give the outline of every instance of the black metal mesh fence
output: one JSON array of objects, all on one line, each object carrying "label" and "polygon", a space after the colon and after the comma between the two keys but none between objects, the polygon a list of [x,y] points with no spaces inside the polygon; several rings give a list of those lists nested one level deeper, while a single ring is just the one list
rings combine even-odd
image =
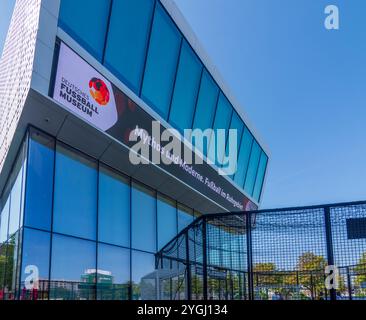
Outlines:
[{"label": "black metal mesh fence", "polygon": [[263,212],[256,214],[256,224],[252,231],[252,261],[254,277],[254,299],[287,299],[294,298],[298,299],[317,298],[325,291],[324,285],[324,269],[327,264],[327,254],[325,224],[325,216],[322,209],[302,209],[289,211]]},{"label": "black metal mesh fence", "polygon": [[241,300],[254,299],[258,300],[341,299],[366,299],[366,203],[347,204],[237,213],[208,215],[199,218],[183,231],[157,254],[158,299],[186,299]]}]

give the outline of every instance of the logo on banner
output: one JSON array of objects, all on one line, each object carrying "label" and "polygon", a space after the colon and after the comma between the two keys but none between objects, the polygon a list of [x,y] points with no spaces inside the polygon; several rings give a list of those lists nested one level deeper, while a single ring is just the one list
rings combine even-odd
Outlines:
[{"label": "logo on banner", "polygon": [[118,115],[116,105],[112,84],[100,74],[90,65],[76,54],[68,47],[62,43],[60,49],[59,57],[53,97],[70,111],[104,131],[115,125],[118,119]]},{"label": "logo on banner", "polygon": [[93,98],[98,104],[102,106],[106,106],[109,102],[110,98],[110,94],[107,86],[103,80],[96,78],[92,78],[89,82],[90,93]]}]

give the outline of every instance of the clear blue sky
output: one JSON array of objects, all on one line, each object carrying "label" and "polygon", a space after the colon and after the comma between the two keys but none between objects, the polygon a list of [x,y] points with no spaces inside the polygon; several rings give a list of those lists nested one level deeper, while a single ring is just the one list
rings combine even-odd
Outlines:
[{"label": "clear blue sky", "polygon": [[[366,113],[366,43],[365,39],[366,21],[366,1],[361,0],[181,0],[175,0],[234,94],[242,105],[257,130],[266,142],[271,151],[271,162],[262,207],[280,207],[366,199],[366,131],[365,127]],[[325,19],[324,8],[330,4],[337,4],[340,10],[340,31],[326,31],[323,25]],[[5,36],[7,20],[14,0],[2,0],[0,6],[0,49]]]},{"label": "clear blue sky", "polygon": [[15,0],[3,0],[1,1],[0,2],[0,53],[2,53],[4,42],[6,38],[7,32],[9,25],[13,9],[15,2]]},{"label": "clear blue sky", "polygon": [[[362,0],[201,0],[176,0],[181,10],[256,128],[271,150],[271,162],[262,207],[280,207],[366,199],[366,43],[365,39],[366,21],[366,1]],[[324,8],[330,4],[338,5],[340,12],[340,31],[327,31],[324,27]]]}]

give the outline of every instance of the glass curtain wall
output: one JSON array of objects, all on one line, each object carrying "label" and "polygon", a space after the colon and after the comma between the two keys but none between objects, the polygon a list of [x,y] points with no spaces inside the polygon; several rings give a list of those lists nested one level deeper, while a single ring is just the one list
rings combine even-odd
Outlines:
[{"label": "glass curtain wall", "polygon": [[21,259],[19,259],[22,235],[22,231],[21,227],[23,219],[24,205],[24,201],[26,165],[26,150],[27,146],[23,142],[19,150],[1,197],[0,202],[1,207],[0,214],[0,299],[11,300],[17,299],[20,293],[19,282],[19,266]]},{"label": "glass curtain wall", "polygon": [[[251,155],[252,145],[246,140],[248,135],[255,139],[224,93],[219,87],[209,72],[159,0],[153,0],[81,1],[61,0],[59,26],[72,37],[95,58],[102,63],[120,80],[142,99],[161,117],[182,133],[186,129],[238,129],[238,165],[236,173],[229,176],[234,182],[256,201],[260,199],[268,158],[257,142],[260,156],[256,147],[252,150],[256,153]],[[207,157],[209,143],[213,152],[210,158],[219,168],[225,152],[225,147],[216,155],[217,148],[210,141],[211,135],[206,135],[202,146],[193,139],[192,144]],[[93,32],[90,32],[90,21],[93,21]],[[247,176],[247,166],[250,170]]]},{"label": "glass curtain wall", "polygon": [[194,220],[193,210],[103,164],[31,127],[3,194],[0,221],[1,238],[0,253],[0,263],[1,299],[39,300],[43,299],[74,300],[98,299],[103,300],[156,299],[155,266],[155,253],[175,236],[177,232]]}]

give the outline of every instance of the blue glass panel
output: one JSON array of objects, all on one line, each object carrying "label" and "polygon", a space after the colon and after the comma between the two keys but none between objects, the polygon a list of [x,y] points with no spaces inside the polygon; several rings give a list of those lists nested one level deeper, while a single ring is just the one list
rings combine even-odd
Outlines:
[{"label": "blue glass panel", "polygon": [[[9,229],[8,233],[10,237],[16,233],[19,229],[20,225],[20,219],[21,211],[23,207],[22,200],[22,190],[23,182],[22,184],[23,172],[23,166],[19,167],[21,168],[15,170],[18,172],[18,173],[11,191],[10,211],[9,216]],[[21,166],[21,159],[19,159],[17,166]]]},{"label": "blue glass panel", "polygon": [[25,205],[25,196],[26,188],[27,174],[28,160],[27,149],[29,149],[29,143],[27,140],[23,145],[23,162],[22,167],[23,172],[22,185],[21,203],[22,205],[21,209],[20,222],[20,227],[23,227],[24,225]]},{"label": "blue glass panel", "polygon": [[142,91],[142,97],[165,119],[167,119],[176,72],[179,53],[181,40],[181,35],[167,14],[158,2],[156,8],[147,58]]},{"label": "blue glass panel", "polygon": [[193,210],[184,206],[180,204],[178,204],[178,233],[191,223],[192,223],[194,219],[194,215]]},{"label": "blue glass panel", "polygon": [[[21,280],[23,282],[30,274],[26,272],[27,266],[36,266],[38,270],[39,280],[49,280],[49,269],[50,241],[50,233],[31,229],[25,228],[24,232],[23,245],[22,261]],[[22,283],[22,289],[24,287],[24,283]]]},{"label": "blue glass panel", "polygon": [[[208,72],[204,69],[201,81],[197,103],[196,108],[194,121],[193,125],[193,129],[200,129],[203,131],[207,129],[211,129],[213,125],[216,107],[219,93],[219,89],[218,87]],[[202,153],[207,157],[207,151],[209,143],[209,138],[206,145],[206,143],[203,144],[203,148],[199,148]],[[193,139],[193,145],[198,146],[196,142]]]},{"label": "blue glass panel", "polygon": [[135,251],[132,251],[132,296],[133,300],[156,300],[156,284],[155,263],[155,259],[154,255]]},{"label": "blue glass panel", "polygon": [[256,141],[254,141],[252,148],[251,154],[248,167],[245,184],[244,186],[244,190],[251,196],[253,195],[253,191],[257,172],[257,168],[258,168],[261,151],[260,147]]},{"label": "blue glass panel", "polygon": [[207,255],[208,263],[212,265],[222,265],[223,252],[219,249],[221,249],[222,243],[221,228],[218,227],[209,223],[208,223],[206,227],[207,229],[207,234],[209,234],[211,241],[213,244],[207,252]]},{"label": "blue glass panel", "polygon": [[57,145],[56,154],[55,183],[54,208],[54,231],[57,232],[89,239],[95,240],[96,236],[97,206],[97,176],[96,163],[90,159],[61,145]]},{"label": "blue glass panel", "polygon": [[130,245],[130,188],[128,179],[105,167],[100,166],[99,183],[99,207],[98,220],[99,226],[98,233],[99,241],[129,247]]},{"label": "blue glass panel", "polygon": [[177,233],[177,211],[175,201],[171,200],[163,195],[158,195],[157,206],[157,212],[158,234],[158,251],[171,240]]},{"label": "blue glass panel", "polygon": [[156,199],[153,191],[142,186],[136,183],[133,183],[132,188],[132,201],[131,205],[132,209],[131,213],[132,227],[132,247],[136,249],[152,252],[156,252]]},{"label": "blue glass panel", "polygon": [[100,61],[102,58],[105,40],[107,30],[110,7],[110,0],[80,0],[76,1],[72,0],[62,0],[61,2],[59,18],[59,26],[63,29],[88,51]]},{"label": "blue glass panel", "polygon": [[130,250],[121,248],[114,246],[102,244],[98,244],[98,279],[97,283],[98,295],[98,299],[103,300],[126,300],[129,298],[128,294],[128,290],[130,279]]},{"label": "blue glass panel", "polygon": [[[217,160],[221,160],[225,151],[226,145],[223,144],[221,145],[218,144],[217,131],[219,129],[225,129],[225,137],[227,137],[229,127],[233,110],[229,102],[222,92],[220,94],[219,101],[218,101],[215,118],[213,128],[215,131],[216,137],[216,141],[211,140],[209,148],[210,151],[208,155],[212,162],[216,163],[218,167],[222,165]],[[215,162],[213,150],[216,150],[216,156],[215,154],[216,161]]]},{"label": "blue glass panel", "polygon": [[202,70],[202,65],[197,57],[187,42],[185,40],[182,46],[177,74],[170,113],[170,117],[169,122],[183,134],[185,129],[191,129],[200,81]]},{"label": "blue glass panel", "polygon": [[10,198],[9,196],[6,200],[5,198],[5,203],[3,207],[1,212],[0,223],[0,244],[5,242],[8,238],[8,230],[9,216],[10,202]]},{"label": "blue glass panel", "polygon": [[264,180],[268,159],[267,155],[262,151],[258,169],[257,177],[256,180],[253,194],[253,198],[259,202],[260,197]]},{"label": "blue glass panel", "polygon": [[[241,141],[242,136],[244,128],[244,124],[240,117],[239,116],[236,111],[233,111],[230,127],[230,129],[236,130],[237,136],[236,144],[229,140],[229,134],[228,136],[228,140],[226,144],[226,155],[229,155],[230,148],[236,148],[237,152],[237,157],[239,157],[239,152]],[[234,178],[234,174],[229,177]],[[231,147],[230,143],[232,143]]]},{"label": "blue glass panel", "polygon": [[119,0],[113,2],[110,24],[109,28],[104,62],[107,67],[117,75],[120,79],[128,85],[137,93],[139,92],[147,46],[150,26],[154,5],[154,0]]},{"label": "blue glass panel", "polygon": [[[71,300],[84,299],[95,299],[96,265],[96,243],[88,240],[81,240],[76,238],[58,235],[54,234],[52,242],[51,279],[52,283],[50,294],[50,299],[66,299]],[[79,285],[82,281],[83,285]]]},{"label": "blue glass panel", "polygon": [[253,141],[253,137],[249,130],[245,127],[244,130],[239,151],[237,172],[234,177],[234,181],[238,186],[243,187],[246,173],[247,171],[250,155],[252,145]]},{"label": "blue glass panel", "polygon": [[33,131],[30,135],[28,157],[27,179],[26,183],[25,218],[24,224],[27,226],[49,231],[51,227],[51,222],[53,190],[54,160],[54,153],[55,143],[53,139],[41,133]]}]

